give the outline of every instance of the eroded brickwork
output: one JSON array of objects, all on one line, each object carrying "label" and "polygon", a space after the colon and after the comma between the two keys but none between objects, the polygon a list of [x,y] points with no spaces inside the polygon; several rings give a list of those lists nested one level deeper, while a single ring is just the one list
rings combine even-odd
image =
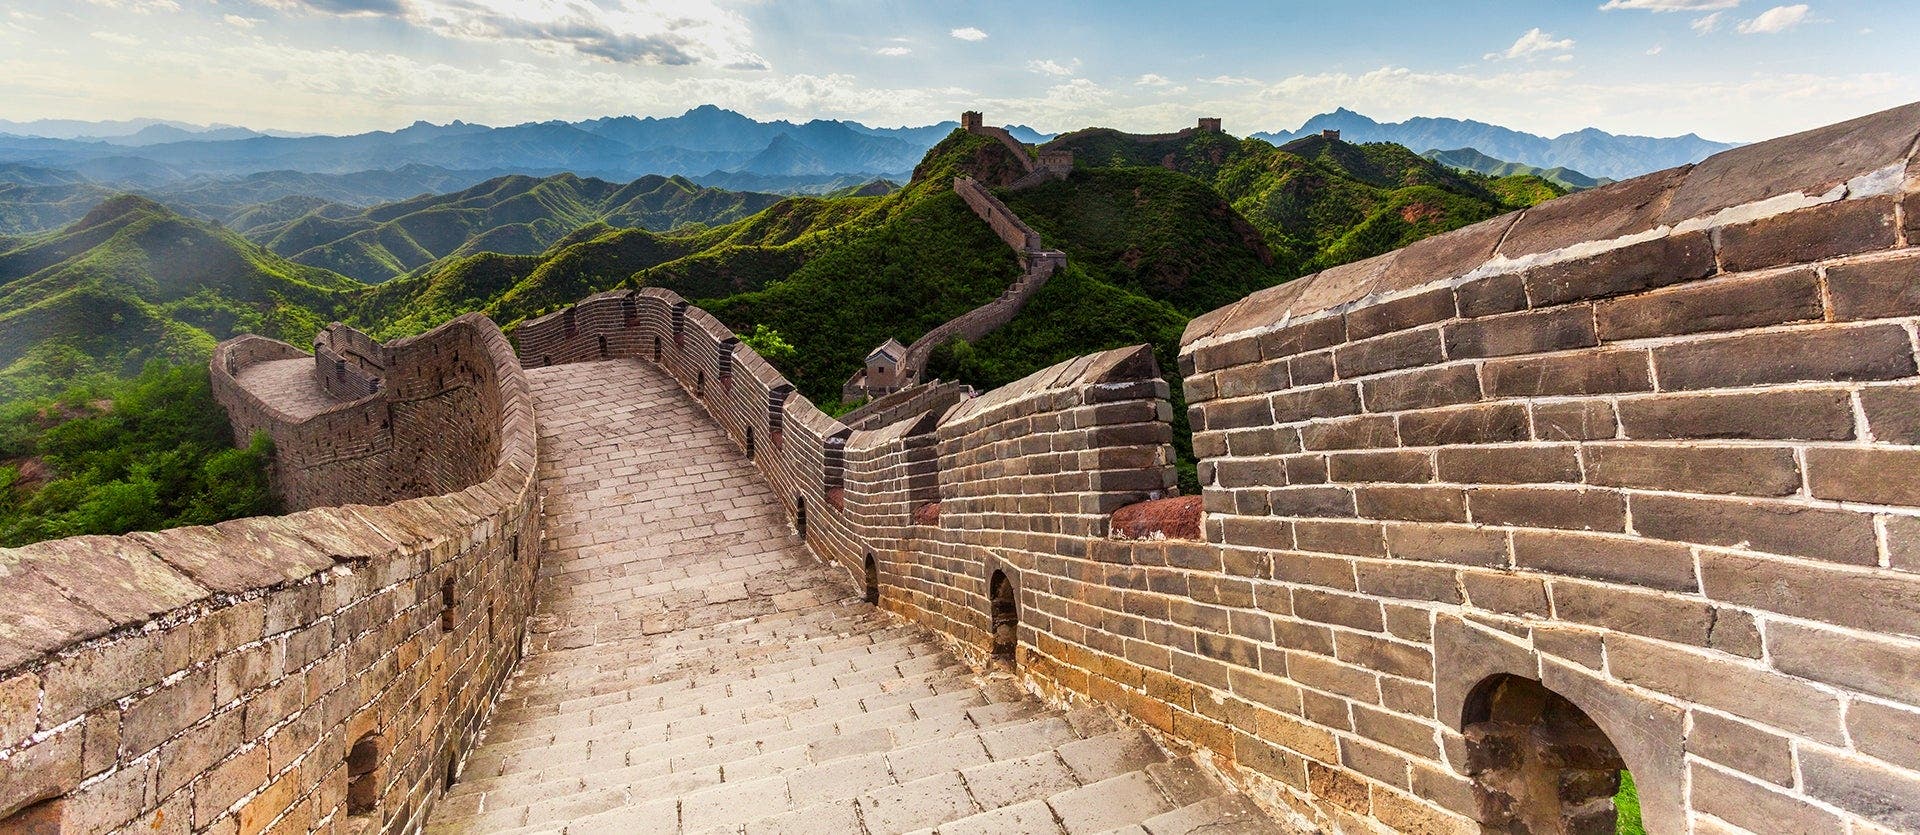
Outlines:
[{"label": "eroded brickwork", "polygon": [[[523,376],[499,330],[481,317],[464,317],[395,351],[408,362],[442,358],[447,364],[401,376],[467,375],[472,405],[438,419],[484,423],[479,431],[446,426],[432,457],[468,459],[444,465],[417,459],[442,494],[377,506],[331,508],[122,537],[78,537],[0,552],[0,589],[10,604],[0,618],[0,828],[36,822],[51,832],[401,832],[416,829],[467,750],[521,648],[538,555],[533,419]],[[299,351],[262,339],[223,345],[233,361],[300,360]],[[410,400],[389,412],[400,426],[425,423],[430,404],[453,401],[410,382]],[[274,424],[271,406],[234,399],[235,418],[289,440],[305,437]],[[280,474],[299,482],[302,459],[281,458]],[[427,439],[400,434],[396,445],[427,449]]]}]

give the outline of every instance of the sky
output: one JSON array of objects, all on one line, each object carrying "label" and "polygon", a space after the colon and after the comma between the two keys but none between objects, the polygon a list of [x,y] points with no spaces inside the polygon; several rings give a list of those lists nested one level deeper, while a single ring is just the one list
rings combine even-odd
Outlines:
[{"label": "sky", "polygon": [[928,0],[9,0],[0,6],[0,120],[161,118],[319,133],[350,133],[456,119],[494,125],[615,115],[668,116],[708,102],[763,119],[846,118],[880,126],[931,124],[979,108],[990,122],[1061,131],[1097,124],[1146,133],[1190,125],[1196,116],[1221,116],[1236,134],[1296,128],[1311,115],[1344,106],[1386,122],[1422,115],[1471,118],[1547,135],[1594,127],[1617,133],[1755,141],[1920,100],[1920,71],[1910,38],[1920,27],[1920,4],[1911,0],[1552,0],[1544,3],[1495,0],[1284,2],[1277,0],[1058,0],[1011,2]]}]

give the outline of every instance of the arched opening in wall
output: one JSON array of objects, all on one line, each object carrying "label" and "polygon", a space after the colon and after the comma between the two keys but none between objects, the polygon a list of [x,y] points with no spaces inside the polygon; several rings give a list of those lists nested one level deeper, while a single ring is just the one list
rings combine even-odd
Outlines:
[{"label": "arched opening in wall", "polygon": [[806,498],[802,495],[796,495],[795,525],[798,536],[804,541],[806,537],[807,515]]},{"label": "arched opening in wall", "polygon": [[1013,584],[1003,570],[996,570],[990,578],[990,618],[992,634],[992,651],[995,664],[1010,668],[1016,664],[1015,652],[1018,640],[1018,613],[1017,594]]},{"label": "arched opening in wall", "polygon": [[1623,818],[1616,806],[1626,765],[1612,742],[1593,720],[1570,701],[1532,679],[1502,673],[1480,683],[1467,700],[1464,732],[1467,748],[1467,773],[1473,780],[1479,821],[1488,831],[1519,833],[1610,833],[1618,831]]},{"label": "arched opening in wall", "polygon": [[0,833],[27,835],[60,835],[65,811],[65,798],[52,798],[33,803],[0,820]]},{"label": "arched opening in wall", "polygon": [[455,593],[456,583],[455,578],[449,577],[443,581],[441,588],[441,597],[442,609],[440,621],[443,632],[451,632],[455,625],[456,603]]},{"label": "arched opening in wall", "polygon": [[744,442],[746,456],[750,461],[755,457],[756,449],[756,440],[755,429],[752,427],[747,427],[745,431]]},{"label": "arched opening in wall", "polygon": [[864,577],[865,601],[871,604],[878,605],[880,598],[876,557],[870,552],[865,555],[864,566]]},{"label": "arched opening in wall", "polygon": [[599,356],[604,359],[609,356],[608,338],[604,335],[599,335],[597,339]]},{"label": "arched opening in wall", "polygon": [[371,815],[376,811],[380,794],[380,786],[377,778],[378,768],[382,754],[382,738],[374,733],[368,733],[357,739],[351,747],[347,756],[348,787],[347,798],[348,814],[355,816]]},{"label": "arched opening in wall", "polygon": [[694,395],[698,398],[704,398],[706,381],[706,376],[704,370],[697,371],[695,390]]},{"label": "arched opening in wall", "polygon": [[652,336],[652,357],[655,362],[659,362],[661,355],[662,341],[659,335]]}]

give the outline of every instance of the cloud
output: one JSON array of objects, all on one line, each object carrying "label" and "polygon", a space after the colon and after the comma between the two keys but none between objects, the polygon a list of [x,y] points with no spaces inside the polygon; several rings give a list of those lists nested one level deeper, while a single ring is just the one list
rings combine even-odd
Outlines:
[{"label": "cloud", "polygon": [[1080,59],[1074,59],[1068,64],[1064,65],[1050,59],[1028,61],[1027,70],[1043,74],[1065,77],[1072,76],[1081,65]]},{"label": "cloud", "polygon": [[143,43],[142,39],[136,36],[111,32],[92,32],[91,37],[97,40],[116,45],[126,47],[136,46]]},{"label": "cloud", "polygon": [[740,70],[769,70],[767,61],[751,49],[751,35],[745,18],[711,0],[599,0],[592,2],[557,0],[259,0],[266,5],[291,12],[346,17],[388,17],[450,39],[525,44],[540,49],[565,49],[613,63],[677,66],[707,65]]},{"label": "cloud", "polygon": [[1202,82],[1225,86],[1257,86],[1263,84],[1261,80],[1249,77],[1233,76],[1225,74],[1206,79],[1201,79]]},{"label": "cloud", "polygon": [[257,25],[260,21],[257,19],[249,18],[233,14],[228,14],[223,16],[223,21],[231,26],[242,29],[250,29]]},{"label": "cloud", "polygon": [[1714,12],[1691,21],[1690,26],[1697,34],[1704,35],[1717,31],[1724,12]]},{"label": "cloud", "polygon": [[1172,85],[1173,81],[1163,76],[1152,73],[1148,73],[1142,75],[1134,82],[1135,86],[1148,87],[1164,87]]},{"label": "cloud", "polygon": [[876,50],[876,54],[891,57],[898,57],[908,55],[912,53],[912,49],[907,47],[899,46],[882,47]]},{"label": "cloud", "polygon": [[988,38],[988,34],[979,28],[973,27],[963,27],[950,30],[950,34],[953,38],[965,41],[976,42],[984,40]]},{"label": "cloud", "polygon": [[138,14],[152,14],[158,12],[164,13],[181,11],[181,7],[176,0],[88,0],[92,5],[127,11]]},{"label": "cloud", "polygon": [[1754,18],[1741,21],[1735,30],[1744,35],[1780,33],[1810,21],[1811,8],[1806,3],[1787,6],[1777,6],[1769,9]]},{"label": "cloud", "polygon": [[[1519,37],[1513,45],[1503,52],[1486,53],[1484,60],[1534,59],[1549,53],[1564,53],[1574,48],[1576,42],[1570,38],[1557,40],[1551,35],[1536,27]],[[1554,60],[1570,59],[1571,55],[1563,55]]]},{"label": "cloud", "polygon": [[1610,0],[1599,8],[1604,11],[1613,10],[1642,10],[1658,12],[1706,11],[1736,8],[1742,0]]},{"label": "cloud", "polygon": [[1649,56],[1656,56],[1660,54],[1664,51],[1664,45],[1657,44],[1645,50],[1645,54]]}]

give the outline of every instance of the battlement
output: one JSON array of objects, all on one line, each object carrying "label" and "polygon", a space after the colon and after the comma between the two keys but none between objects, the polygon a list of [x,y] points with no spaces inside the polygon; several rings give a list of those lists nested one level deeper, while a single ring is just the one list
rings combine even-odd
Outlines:
[{"label": "battlement", "polygon": [[[659,288],[603,293],[515,328],[516,348],[479,315],[376,349],[334,330],[322,347],[383,381],[375,395],[316,407],[241,384],[251,369],[315,361],[288,345],[247,336],[219,346],[212,374],[237,427],[284,437],[275,478],[340,503],[390,490],[453,492],[124,537],[80,537],[1,552],[0,735],[0,827],[53,822],[74,828],[415,832],[454,773],[520,649],[542,532],[533,475],[538,452],[523,367],[621,358],[653,363],[677,380],[778,493],[799,536],[884,608],[937,631],[970,663],[1004,665],[1051,700],[1121,709],[1177,745],[1191,746],[1298,828],[1322,831],[1605,831],[1620,770],[1631,769],[1649,830],[1907,831],[1920,822],[1920,690],[1919,423],[1920,233],[1920,104],[1717,155],[1699,164],[1579,193],[1251,295],[1191,322],[1179,353],[1202,495],[1175,497],[1170,391],[1147,345],[1076,358],[975,398],[925,391],[887,401],[853,426],[825,414],[710,314]],[[364,482],[329,493],[305,472]],[[608,409],[618,420],[655,421],[645,410]],[[395,474],[417,460],[430,477]]]}]

